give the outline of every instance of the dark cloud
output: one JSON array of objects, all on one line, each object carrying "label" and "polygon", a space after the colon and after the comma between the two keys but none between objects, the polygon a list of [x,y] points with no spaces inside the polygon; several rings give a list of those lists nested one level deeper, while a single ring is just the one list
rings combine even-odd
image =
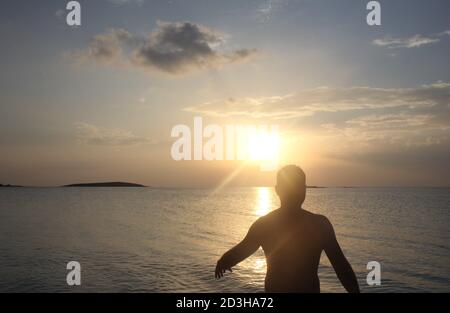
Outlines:
[{"label": "dark cloud", "polygon": [[105,64],[128,64],[142,69],[159,71],[171,74],[183,74],[193,70],[219,67],[228,64],[246,61],[257,53],[256,49],[240,49],[227,52],[222,49],[225,43],[225,35],[201,25],[187,22],[180,23],[158,22],[155,30],[146,38],[138,37],[123,29],[113,29],[103,34],[96,35],[90,42],[86,49],[71,54],[77,61],[95,61]]}]

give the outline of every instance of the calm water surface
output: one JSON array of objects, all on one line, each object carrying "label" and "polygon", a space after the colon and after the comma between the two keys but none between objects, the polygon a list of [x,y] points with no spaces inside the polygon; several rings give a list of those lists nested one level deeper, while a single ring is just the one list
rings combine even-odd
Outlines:
[{"label": "calm water surface", "polygon": [[[213,277],[215,262],[220,255],[243,237],[253,221],[277,207],[278,201],[272,188],[229,188],[212,195],[210,190],[127,188],[2,188],[0,192],[0,292],[197,292],[262,292],[266,263],[261,250],[239,265],[233,273],[218,282]],[[327,215],[334,225],[338,239],[356,272],[364,292],[450,292],[450,189],[378,188],[362,188],[356,189],[328,188],[324,189],[309,189],[304,207],[312,212]],[[323,254],[320,269],[321,289],[325,292],[339,292],[343,291],[327,259]],[[382,286],[369,288],[365,281],[367,263],[373,260],[380,262],[382,267]],[[66,263],[72,260],[81,262],[82,286],[74,288],[66,285]]]}]

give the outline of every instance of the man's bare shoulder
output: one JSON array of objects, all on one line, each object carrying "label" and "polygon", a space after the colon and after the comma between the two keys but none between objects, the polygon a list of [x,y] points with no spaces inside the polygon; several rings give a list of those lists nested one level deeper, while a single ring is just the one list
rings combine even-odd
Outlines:
[{"label": "man's bare shoulder", "polygon": [[309,211],[305,210],[304,209],[305,214],[309,217],[314,224],[321,229],[326,231],[329,230],[330,226],[332,229],[332,226],[330,220],[324,215],[313,213]]},{"label": "man's bare shoulder", "polygon": [[[327,230],[332,227],[331,223],[328,218],[324,215],[313,213],[309,211],[302,209],[301,212],[308,220],[316,226],[324,230]],[[284,219],[286,214],[286,213],[283,209],[279,208],[272,211],[265,215],[260,217],[255,221],[254,226],[258,225],[261,226],[265,225],[270,224],[279,219]]]},{"label": "man's bare shoulder", "polygon": [[279,209],[275,209],[263,216],[259,217],[257,221],[261,221],[259,222],[261,223],[269,222],[280,217],[282,212],[280,207]]},{"label": "man's bare shoulder", "polygon": [[280,216],[282,212],[281,212],[279,208],[278,208],[258,218],[253,224],[254,227],[257,228],[261,228],[265,226],[273,224]]}]

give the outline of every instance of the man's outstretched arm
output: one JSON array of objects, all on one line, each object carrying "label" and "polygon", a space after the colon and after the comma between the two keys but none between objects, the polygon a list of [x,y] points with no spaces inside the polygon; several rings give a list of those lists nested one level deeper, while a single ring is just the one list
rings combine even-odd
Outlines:
[{"label": "man's outstretched arm", "polygon": [[328,219],[324,218],[325,245],[324,249],[328,258],[334,269],[339,279],[346,290],[351,293],[360,293],[359,287],[356,276],[351,266],[346,258],[343,253],[338,242],[332,225]]},{"label": "man's outstretched arm", "polygon": [[238,244],[225,253],[218,261],[215,270],[215,278],[221,278],[227,269],[231,272],[231,268],[253,254],[260,246],[260,242],[257,228],[258,228],[256,221],[250,228],[247,234],[243,240]]}]

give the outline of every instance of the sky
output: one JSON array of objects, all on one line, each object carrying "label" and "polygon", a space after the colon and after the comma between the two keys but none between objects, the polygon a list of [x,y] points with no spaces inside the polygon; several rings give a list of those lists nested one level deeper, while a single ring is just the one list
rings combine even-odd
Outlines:
[{"label": "sky", "polygon": [[[261,172],[256,164],[247,164],[243,169],[239,161],[174,161],[170,153],[174,140],[170,132],[175,125],[184,124],[193,127],[193,117],[200,116],[205,124],[278,124],[281,130],[280,165],[296,163],[306,171],[308,185],[334,186],[450,186],[450,18],[450,2],[445,0],[399,0],[381,1],[381,26],[369,26],[366,22],[366,0],[248,0],[244,1],[188,0],[99,0],[81,1],[81,26],[66,25],[66,1],[39,1],[5,0],[0,3],[0,183],[40,186],[60,185],[78,182],[111,181],[127,181],[162,187],[215,187],[228,180],[231,185],[270,185],[274,183],[274,172]],[[238,168],[240,173],[227,180]]]}]

